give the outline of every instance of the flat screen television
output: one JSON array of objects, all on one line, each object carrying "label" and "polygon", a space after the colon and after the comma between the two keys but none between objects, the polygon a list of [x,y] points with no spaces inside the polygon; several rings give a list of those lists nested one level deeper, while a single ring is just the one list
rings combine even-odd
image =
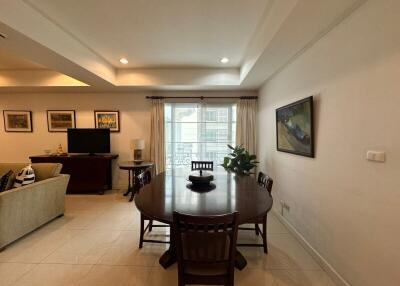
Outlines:
[{"label": "flat screen television", "polygon": [[87,153],[91,154],[104,153],[110,153],[110,129],[104,129],[82,128],[73,128],[68,130],[67,134],[68,140],[68,153]]}]

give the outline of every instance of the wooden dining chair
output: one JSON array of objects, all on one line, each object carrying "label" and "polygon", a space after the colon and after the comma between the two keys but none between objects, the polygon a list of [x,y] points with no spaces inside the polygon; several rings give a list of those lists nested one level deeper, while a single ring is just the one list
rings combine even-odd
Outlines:
[{"label": "wooden dining chair", "polygon": [[231,214],[216,216],[193,216],[173,212],[173,228],[177,251],[178,271],[178,286],[183,286],[187,284],[218,285],[234,285],[234,269],[236,253],[236,247],[239,213],[237,212]]},{"label": "wooden dining chair", "polygon": [[191,161],[191,170],[194,171],[200,170],[200,171],[204,170],[209,171],[213,171],[213,161]]},{"label": "wooden dining chair", "polygon": [[[254,224],[254,228],[250,227],[239,227],[239,230],[250,230],[254,231],[257,236],[261,234],[262,239],[263,243],[261,244],[238,243],[238,246],[253,247],[263,247],[264,253],[268,253],[267,234],[267,215],[266,213],[263,217],[259,218],[256,218],[253,220],[246,223]],[[269,176],[262,172],[259,172],[257,181],[259,185],[265,189],[268,193],[268,195],[272,197],[272,192],[273,180]],[[262,230],[260,229],[259,224],[262,224]]]},{"label": "wooden dining chair", "polygon": [[[139,248],[142,248],[144,242],[155,243],[170,243],[162,240],[145,239],[144,236],[146,232],[147,231],[151,232],[153,227],[169,227],[168,225],[158,224],[153,224],[153,219],[141,213],[140,218],[140,235]],[[140,190],[147,184],[151,182],[151,171],[150,169],[146,169],[137,176],[137,181],[139,182],[140,186]],[[144,226],[146,221],[149,221],[147,225],[148,226]]]}]

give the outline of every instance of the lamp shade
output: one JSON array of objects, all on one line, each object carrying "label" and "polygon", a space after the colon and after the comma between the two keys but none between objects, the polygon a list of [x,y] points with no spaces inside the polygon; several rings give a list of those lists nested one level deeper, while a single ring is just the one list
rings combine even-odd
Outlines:
[{"label": "lamp shade", "polygon": [[143,150],[145,147],[145,143],[143,139],[133,139],[132,142],[132,148],[135,150]]}]

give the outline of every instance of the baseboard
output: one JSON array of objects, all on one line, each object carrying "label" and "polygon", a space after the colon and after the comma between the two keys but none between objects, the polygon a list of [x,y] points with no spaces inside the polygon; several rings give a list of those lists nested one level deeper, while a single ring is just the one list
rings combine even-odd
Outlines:
[{"label": "baseboard", "polygon": [[315,249],[311,245],[296,229],[287,219],[280,214],[277,210],[273,209],[273,212],[280,222],[284,224],[306,250],[317,262],[325,271],[335,283],[339,286],[351,286],[351,284],[346,281],[333,267],[333,266],[329,264],[327,260],[323,258],[321,254]]}]

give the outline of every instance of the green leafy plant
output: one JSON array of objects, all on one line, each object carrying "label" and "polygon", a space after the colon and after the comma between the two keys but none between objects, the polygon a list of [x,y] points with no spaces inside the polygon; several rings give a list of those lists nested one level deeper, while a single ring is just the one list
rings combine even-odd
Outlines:
[{"label": "green leafy plant", "polygon": [[248,175],[252,174],[251,170],[256,167],[258,163],[256,155],[252,155],[241,145],[234,147],[228,144],[227,146],[233,151],[226,157],[224,157],[224,161],[221,165],[224,169],[228,171],[233,172],[239,175]]}]

